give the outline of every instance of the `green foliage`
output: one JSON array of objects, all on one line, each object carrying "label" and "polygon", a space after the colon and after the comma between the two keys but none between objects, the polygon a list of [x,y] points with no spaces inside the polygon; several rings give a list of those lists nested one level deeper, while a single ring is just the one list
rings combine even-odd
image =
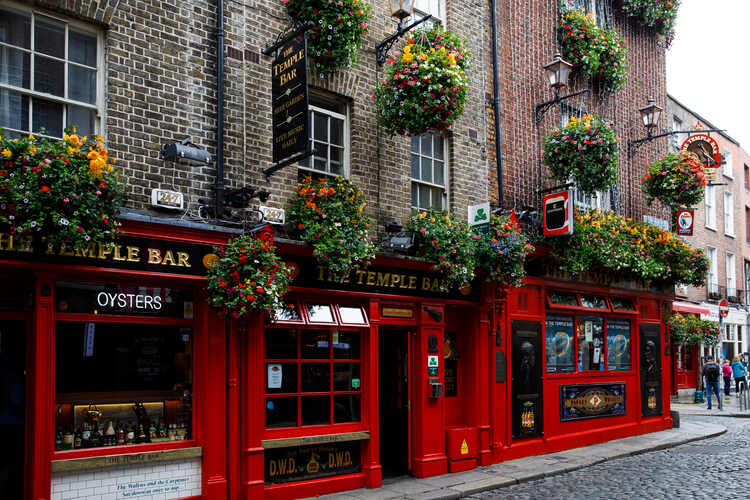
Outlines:
[{"label": "green foliage", "polygon": [[362,44],[362,38],[367,34],[367,23],[370,13],[370,5],[359,0],[284,0],[290,16],[301,21],[310,21],[314,23],[314,27],[306,32],[308,55],[311,60],[311,66],[321,77],[329,76],[342,67],[350,67],[358,62],[358,52]]},{"label": "green foliage", "polygon": [[471,282],[474,277],[475,269],[478,265],[476,257],[476,242],[481,236],[472,233],[466,224],[455,218],[452,213],[431,210],[413,213],[407,227],[415,233],[415,241],[417,249],[417,255],[436,262],[433,266],[433,271],[439,272],[445,279],[447,288],[459,288]]},{"label": "green foliage", "polygon": [[470,57],[462,39],[437,27],[421,28],[412,33],[402,53],[394,54],[395,59],[388,59],[384,77],[375,90],[374,98],[378,112],[378,122],[392,134],[420,135],[426,132],[444,133],[463,112],[469,85],[467,73],[470,66]]},{"label": "green foliage", "polygon": [[521,286],[522,279],[526,276],[525,267],[525,259],[535,248],[530,244],[527,236],[521,233],[517,225],[506,216],[500,217],[492,215],[490,219],[490,226],[487,234],[480,234],[481,238],[476,244],[476,258],[481,268],[487,271],[487,280],[503,285],[515,287]]},{"label": "green foliage", "polygon": [[670,338],[678,345],[698,345],[702,343],[708,346],[714,346],[718,344],[720,336],[720,330],[719,323],[701,319],[695,315],[689,314],[673,313],[668,321]]},{"label": "green foliage", "polygon": [[572,179],[580,190],[588,193],[608,188],[618,181],[618,139],[615,135],[612,122],[607,122],[594,115],[584,115],[583,118],[572,117],[565,127],[553,130],[544,140],[543,163],[549,167],[554,177],[561,183],[566,183]]},{"label": "green foliage", "polygon": [[572,64],[583,75],[600,82],[605,90],[611,93],[617,92],[621,88],[625,81],[628,69],[627,60],[627,42],[621,39],[615,31],[601,28],[597,26],[592,14],[575,10],[571,10],[564,13],[559,23],[562,46],[563,58]]},{"label": "green foliage", "polygon": [[595,268],[604,268],[648,281],[663,281],[703,287],[708,269],[708,262],[701,250],[692,248],[674,235],[653,225],[618,216],[611,212],[602,212],[594,210],[583,214],[575,214],[575,233],[568,238],[558,238],[553,243],[553,254],[566,271],[576,274]]},{"label": "green foliage", "polygon": [[660,159],[647,166],[647,172],[641,180],[642,189],[646,196],[649,206],[656,198],[673,211],[682,207],[695,207],[703,198],[707,181],[699,161],[695,155],[689,152],[683,152],[679,154],[669,153]]},{"label": "green foliage", "polygon": [[246,318],[251,312],[264,310],[271,313],[283,306],[282,298],[286,291],[291,280],[283,261],[279,258],[272,243],[268,240],[242,235],[230,241],[226,247],[215,248],[220,259],[207,272],[208,281],[209,303],[222,311],[224,315],[237,319]]},{"label": "green foliage", "polygon": [[620,8],[622,12],[632,17],[638,18],[644,25],[654,28],[657,32],[666,38],[667,47],[669,47],[674,38],[674,27],[677,15],[680,5],[680,0],[621,0],[620,4]]},{"label": "green foliage", "polygon": [[360,189],[343,177],[315,180],[308,177],[298,185],[297,192],[290,200],[289,220],[295,229],[299,231],[302,240],[312,245],[314,254],[320,263],[327,266],[340,280],[346,278],[356,269],[367,266],[374,257],[376,248],[368,234],[370,219],[363,211],[365,206]]},{"label": "green foliage", "polygon": [[114,241],[119,224],[115,219],[125,199],[125,187],[118,169],[114,168],[100,137],[94,139],[79,138],[72,127],[67,129],[63,141],[30,135],[19,139],[0,137],[0,228],[12,235],[27,236],[45,241],[49,248],[83,248],[95,243],[106,244]]}]

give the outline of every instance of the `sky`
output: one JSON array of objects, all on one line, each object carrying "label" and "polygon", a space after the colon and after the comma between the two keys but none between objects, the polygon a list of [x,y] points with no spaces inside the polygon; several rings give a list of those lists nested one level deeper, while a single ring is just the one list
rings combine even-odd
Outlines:
[{"label": "sky", "polygon": [[[750,0],[682,0],[676,24],[676,38],[667,53],[667,88],[669,93],[684,105],[713,124],[717,128],[726,129],[726,133],[740,143],[744,150],[750,152],[750,56]],[[663,119],[660,127],[671,128],[671,123]]]}]

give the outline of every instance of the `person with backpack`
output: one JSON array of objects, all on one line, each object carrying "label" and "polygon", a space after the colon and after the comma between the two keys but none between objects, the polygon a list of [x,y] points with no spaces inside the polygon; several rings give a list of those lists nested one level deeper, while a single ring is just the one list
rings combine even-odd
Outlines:
[{"label": "person with backpack", "polygon": [[719,405],[719,410],[723,410],[722,397],[719,388],[719,381],[721,374],[721,369],[717,363],[712,360],[714,359],[710,356],[706,358],[706,363],[704,364],[702,373],[706,381],[707,399],[707,409],[712,410],[712,402],[711,397],[712,391],[715,392]]},{"label": "person with backpack", "polygon": [[740,360],[740,356],[735,356],[731,365],[736,386],[736,393],[739,398],[742,389],[744,386],[740,384],[746,382],[745,369],[744,365]]},{"label": "person with backpack", "polygon": [[730,365],[730,361],[728,359],[724,359],[722,367],[722,373],[724,381],[724,387],[726,397],[730,396],[730,390],[733,371]]}]

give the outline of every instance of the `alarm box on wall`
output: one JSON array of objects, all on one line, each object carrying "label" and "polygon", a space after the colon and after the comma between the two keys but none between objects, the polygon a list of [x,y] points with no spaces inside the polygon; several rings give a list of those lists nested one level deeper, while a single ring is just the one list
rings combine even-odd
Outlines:
[{"label": "alarm box on wall", "polygon": [[542,200],[543,212],[543,233],[545,237],[552,236],[571,235],[574,230],[574,202],[572,190],[563,190],[545,195]]}]

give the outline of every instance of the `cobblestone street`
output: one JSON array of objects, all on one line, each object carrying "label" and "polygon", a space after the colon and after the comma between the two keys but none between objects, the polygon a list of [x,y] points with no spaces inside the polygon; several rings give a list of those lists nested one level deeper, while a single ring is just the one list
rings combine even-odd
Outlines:
[{"label": "cobblestone street", "polygon": [[697,416],[682,416],[683,421],[719,423],[727,427],[727,432],[720,436],[672,448],[610,461],[568,473],[473,495],[466,497],[472,499],[542,499],[546,500],[565,499],[631,499],[702,498],[745,499],[750,497],[750,419]]}]

